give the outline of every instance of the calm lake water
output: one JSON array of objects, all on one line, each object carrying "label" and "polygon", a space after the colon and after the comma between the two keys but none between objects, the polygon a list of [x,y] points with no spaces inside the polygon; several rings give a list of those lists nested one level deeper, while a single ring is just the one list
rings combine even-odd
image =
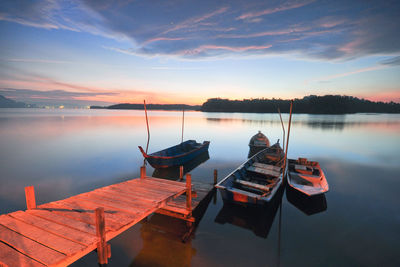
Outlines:
[{"label": "calm lake water", "polygon": [[[108,266],[400,266],[399,248],[400,226],[400,200],[398,191],[400,187],[400,115],[378,114],[334,115],[316,115],[294,114],[288,153],[290,158],[304,157],[319,161],[326,175],[331,189],[324,198],[310,204],[285,190],[280,200],[262,214],[224,205],[219,192],[210,202],[192,238],[184,244],[179,240],[185,224],[174,219],[154,214],[147,222],[139,223],[123,234],[110,241],[113,253]],[[0,214],[25,209],[24,186],[35,185],[37,204],[58,200],[100,187],[139,177],[139,167],[144,162],[137,145],[145,146],[147,136],[144,111],[85,110],[0,109]],[[210,140],[209,159],[190,172],[194,181],[213,182],[213,169],[217,169],[220,180],[247,159],[249,138],[260,130],[273,142],[283,137],[278,114],[213,113],[185,112],[185,139]],[[149,111],[151,136],[149,153],[180,143],[181,135],[181,112]],[[97,266],[97,255],[93,252],[76,262],[72,266]],[[146,174],[153,175],[153,169],[149,166]],[[288,115],[284,114],[284,120],[287,125]]]}]

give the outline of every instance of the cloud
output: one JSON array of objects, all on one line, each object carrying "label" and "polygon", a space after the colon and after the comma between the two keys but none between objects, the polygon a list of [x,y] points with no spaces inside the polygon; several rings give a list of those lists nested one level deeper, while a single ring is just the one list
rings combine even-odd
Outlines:
[{"label": "cloud", "polygon": [[[19,1],[1,1],[0,6],[0,20],[17,23],[30,27],[37,27],[49,30],[67,30],[103,36],[115,40],[114,44],[106,43],[101,45],[115,51],[137,56],[167,56],[199,59],[211,56],[216,57],[252,55],[287,54],[296,54],[300,57],[323,60],[346,60],[373,55],[389,55],[396,56],[400,54],[400,36],[397,29],[400,24],[400,2],[393,0],[369,2],[359,1],[315,1],[311,0],[265,1],[260,0],[252,1],[231,0],[227,1],[180,1],[176,0],[166,1],[111,1],[88,0],[81,1],[49,0],[40,1],[23,0]],[[271,46],[267,49],[238,49],[246,47],[259,47],[267,44]]]},{"label": "cloud", "polygon": [[241,20],[248,19],[258,17],[283,11],[302,7],[311,3],[315,1],[316,0],[310,0],[306,1],[291,1],[283,3],[277,7],[269,8],[259,11],[254,11],[243,14],[236,18]]},{"label": "cloud", "polygon": [[379,64],[385,65],[392,66],[399,66],[400,64],[400,56],[396,56],[398,57],[394,57],[383,61]]}]

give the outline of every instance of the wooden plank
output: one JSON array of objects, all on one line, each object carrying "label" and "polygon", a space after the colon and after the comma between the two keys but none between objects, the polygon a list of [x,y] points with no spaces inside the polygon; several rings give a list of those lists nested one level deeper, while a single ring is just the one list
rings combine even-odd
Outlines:
[{"label": "wooden plank", "polygon": [[33,186],[27,186],[29,187],[25,187],[25,189],[26,205],[28,210],[36,208],[36,204],[34,188]]},{"label": "wooden plank", "polygon": [[119,188],[105,187],[107,188],[102,188],[96,192],[104,192],[108,194],[118,195],[119,196],[129,199],[139,200],[151,203],[162,201],[165,198],[161,196],[155,197],[152,199],[148,198],[147,195],[145,195],[135,194],[134,192],[125,190]]},{"label": "wooden plank", "polygon": [[250,171],[262,174],[271,176],[275,177],[279,177],[280,173],[281,172],[278,172],[271,170],[260,168],[258,167],[250,166],[246,169],[249,171]]},{"label": "wooden plank", "polygon": [[254,162],[252,165],[252,166],[261,168],[271,170],[278,172],[280,172],[281,168],[280,167],[268,164],[266,164],[258,162]]},{"label": "wooden plank", "polygon": [[64,254],[69,255],[78,251],[83,250],[85,246],[72,241],[53,234],[49,232],[18,220],[8,215],[2,215],[0,218],[0,224],[20,234],[37,242],[55,250]]},{"label": "wooden plank", "polygon": [[97,238],[94,236],[80,231],[73,228],[67,227],[64,225],[56,223],[52,221],[49,221],[40,217],[35,216],[23,211],[18,211],[8,215],[12,216],[12,217],[34,226],[42,229],[47,231],[51,233],[81,244],[87,246],[96,242]]},{"label": "wooden plank", "polygon": [[236,179],[235,182],[249,187],[254,188],[265,191],[268,191],[274,186],[270,185],[262,185],[255,183],[238,179]]},{"label": "wooden plank", "polygon": [[[92,210],[87,210],[83,212],[80,212],[67,205],[67,203],[55,202],[51,202],[53,203],[44,204],[38,207],[43,209],[48,210],[57,214],[77,220],[88,224],[95,225],[94,214],[94,209]],[[108,222],[106,226],[107,231],[112,230],[116,230],[120,228],[121,224],[122,223],[117,223],[113,220],[109,219],[106,221]],[[126,218],[122,218],[120,219],[124,219]]]},{"label": "wooden plank", "polygon": [[0,266],[7,266],[14,267],[12,266],[26,267],[43,267],[46,266],[28,257],[14,249],[5,244],[1,242],[0,243]]},{"label": "wooden plank", "polygon": [[162,191],[152,188],[151,189],[148,185],[138,184],[128,184],[128,183],[120,187],[118,187],[118,189],[123,190],[128,190],[133,194],[138,195],[136,194],[141,194],[142,197],[146,197],[151,199],[154,198],[159,197],[163,197],[163,198],[169,195],[169,192]]},{"label": "wooden plank", "polygon": [[124,203],[120,203],[117,201],[107,199],[103,199],[86,196],[76,196],[75,198],[80,200],[78,201],[83,201],[90,202],[98,204],[98,207],[105,207],[109,209],[123,211],[127,213],[135,214],[139,213],[143,213],[147,211],[152,209],[152,206],[142,207],[133,207],[129,205]]},{"label": "wooden plank", "polygon": [[0,240],[5,243],[11,246],[25,255],[42,263],[43,264],[48,265],[55,264],[61,261],[65,258],[65,255],[52,249],[42,245],[11,230],[1,225],[0,226]]},{"label": "wooden plank", "polygon": [[36,209],[36,210],[25,211],[27,213],[46,220],[51,221],[64,226],[81,231],[82,232],[90,234],[94,236],[96,236],[96,230],[94,226],[90,224],[79,221],[72,218],[61,215],[58,214],[50,211],[44,210],[40,210]]},{"label": "wooden plank", "polygon": [[186,207],[182,208],[183,207],[169,206],[164,206],[164,207],[160,209],[165,210],[166,210],[177,213],[181,214],[188,215],[191,213],[191,210],[187,210]]},{"label": "wooden plank", "polygon": [[171,193],[175,194],[177,190],[183,189],[186,187],[182,186],[179,186],[179,187],[161,183],[147,179],[143,179],[140,183],[132,184],[130,184],[130,186],[134,186],[135,190],[139,190],[139,188],[154,192],[154,193],[158,194],[163,193]]},{"label": "wooden plank", "polygon": [[[152,177],[148,177],[148,175],[145,180],[150,180],[155,181],[161,183],[168,184],[174,186],[186,186],[182,183],[177,181],[175,181],[164,179]],[[134,179],[129,181],[127,182],[134,182],[139,179]]]},{"label": "wooden plank", "polygon": [[235,188],[229,188],[228,191],[229,191],[240,194],[248,196],[252,198],[260,199],[261,197],[261,196],[247,191]]},{"label": "wooden plank", "polygon": [[[97,208],[102,206],[97,203],[93,203],[81,200],[74,197],[73,198],[66,199],[57,203],[65,208],[68,208],[72,210],[83,210],[86,215],[89,216],[91,224],[95,225],[94,210]],[[135,214],[131,214],[112,209],[108,207],[104,210],[106,211],[105,216],[107,221],[106,228],[113,230],[119,229],[123,225],[127,223],[131,220],[135,218]]]},{"label": "wooden plank", "polygon": [[[185,187],[185,183],[181,182],[174,182],[175,184],[166,183],[163,181],[167,181],[169,180],[158,181],[160,180],[149,179],[145,179],[140,181],[140,184],[144,184],[148,185],[155,186],[155,188],[159,188],[166,189],[173,191],[175,191]],[[189,175],[191,174],[186,174]]]},{"label": "wooden plank", "polygon": [[126,206],[133,210],[133,213],[136,213],[142,211],[140,210],[145,210],[157,205],[157,202],[155,202],[151,203],[138,200],[127,200],[123,198],[121,198],[116,195],[107,194],[100,192],[90,192],[90,193],[78,195],[77,197],[80,198],[92,200],[97,202],[99,200],[104,200],[112,202],[115,202],[120,205]]}]

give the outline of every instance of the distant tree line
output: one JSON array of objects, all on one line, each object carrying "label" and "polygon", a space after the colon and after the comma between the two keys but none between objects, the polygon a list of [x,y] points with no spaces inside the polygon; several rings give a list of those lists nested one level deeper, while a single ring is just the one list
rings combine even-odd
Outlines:
[{"label": "distant tree line", "polygon": [[[190,110],[200,110],[200,105],[196,105],[176,104],[148,104],[147,103],[146,108],[150,110],[183,110],[181,109]],[[96,106],[92,106],[89,108],[94,109],[124,109],[139,110],[143,110],[145,105],[141,104],[132,104],[124,103],[122,104],[117,104],[106,107]]]},{"label": "distant tree line", "polygon": [[[294,100],[293,109],[293,113],[326,114],[338,114],[361,113],[400,113],[400,104],[393,102],[386,103],[382,102],[375,102],[350,96],[332,95],[319,96],[311,95],[303,98]],[[200,111],[211,112],[236,112],[259,113],[276,113],[279,106],[281,112],[288,113],[290,106],[290,100],[274,99],[254,99],[232,100],[217,98],[210,98],[202,106]]]}]

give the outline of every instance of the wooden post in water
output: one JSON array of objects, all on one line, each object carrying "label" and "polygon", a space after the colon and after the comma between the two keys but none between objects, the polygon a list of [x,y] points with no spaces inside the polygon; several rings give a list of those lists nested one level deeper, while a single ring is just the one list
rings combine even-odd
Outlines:
[{"label": "wooden post in water", "polygon": [[95,214],[96,230],[96,234],[99,239],[97,246],[98,261],[100,265],[106,264],[108,263],[108,259],[111,255],[111,250],[110,246],[106,243],[105,228],[105,223],[104,208],[100,207],[95,209]]},{"label": "wooden post in water", "polygon": [[146,166],[144,165],[140,167],[140,178],[142,179],[146,177]]},{"label": "wooden post in water", "polygon": [[287,162],[287,156],[289,141],[290,132],[291,126],[292,112],[293,104],[293,100],[291,100],[290,103],[290,111],[288,127],[288,133],[287,137],[286,144],[285,158],[283,171],[282,176],[283,181],[285,181],[285,175],[288,175],[284,172],[286,172]]},{"label": "wooden post in water", "polygon": [[179,179],[182,180],[183,180],[184,168],[185,167],[181,166],[179,168]]},{"label": "wooden post in water", "polygon": [[29,187],[25,187],[25,193],[27,209],[28,210],[36,208],[36,202],[35,197],[34,186],[27,186]]},{"label": "wooden post in water", "polygon": [[187,174],[186,177],[186,205],[187,209],[191,214],[192,197],[191,178],[191,174]]},{"label": "wooden post in water", "polygon": [[214,169],[214,185],[218,184],[217,183],[217,178],[218,174],[217,169]]}]

